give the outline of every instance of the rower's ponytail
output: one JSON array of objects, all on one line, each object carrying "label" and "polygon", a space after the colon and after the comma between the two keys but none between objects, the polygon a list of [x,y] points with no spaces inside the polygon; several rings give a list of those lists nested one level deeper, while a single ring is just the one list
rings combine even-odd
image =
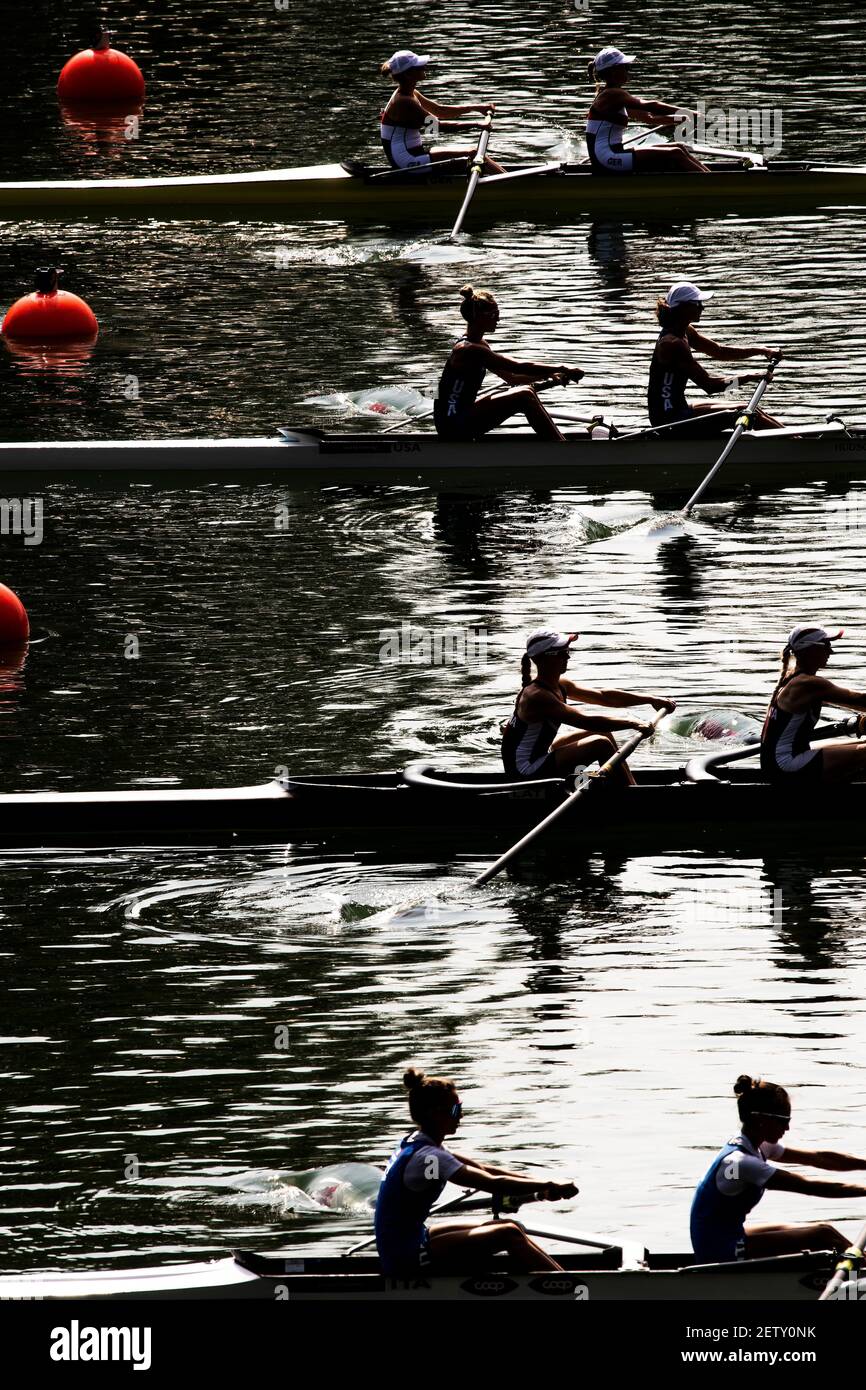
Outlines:
[{"label": "rower's ponytail", "polygon": [[524,688],[530,683],[531,673],[531,659],[528,653],[524,653],[521,659],[521,677],[522,687]]},{"label": "rower's ponytail", "polygon": [[744,1122],[754,1115],[767,1114],[778,1116],[786,1113],[790,1114],[791,1104],[788,1092],[780,1085],[760,1079],[753,1079],[747,1075],[743,1074],[738,1077],[733,1089],[737,1097],[739,1118]]},{"label": "rower's ponytail", "polygon": [[589,61],[587,69],[588,75],[590,79],[595,85],[597,89],[604,85],[603,81],[597,73],[594,59]]},{"label": "rower's ponytail", "polygon": [[412,1118],[422,1128],[429,1120],[431,1116],[453,1105],[457,1094],[456,1087],[452,1081],[443,1078],[427,1076],[424,1072],[411,1067],[404,1072],[403,1085],[408,1093],[409,1112]]},{"label": "rower's ponytail", "polygon": [[774,691],[771,703],[775,702],[777,696],[788,676],[791,659],[793,654],[790,646],[787,642],[781,653],[781,669],[778,681]]}]

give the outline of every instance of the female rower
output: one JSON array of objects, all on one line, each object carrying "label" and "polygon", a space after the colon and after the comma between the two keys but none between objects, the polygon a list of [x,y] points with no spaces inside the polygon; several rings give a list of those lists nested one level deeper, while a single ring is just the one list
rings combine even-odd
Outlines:
[{"label": "female rower", "polygon": [[823,782],[844,782],[866,778],[866,744],[843,739],[824,742],[814,749],[810,743],[824,703],[866,713],[866,692],[839,686],[816,673],[828,665],[832,652],[832,643],[843,635],[842,630],[832,633],[817,625],[799,625],[792,630],[783,649],[781,675],[771,698],[761,735],[761,763],[763,772],[773,781],[782,785],[815,787]]},{"label": "female rower", "polygon": [[[577,767],[596,762],[603,764],[617,749],[613,734],[617,730],[643,730],[649,726],[637,719],[585,715],[568,704],[570,700],[613,708],[647,704],[658,710],[674,711],[675,701],[662,697],[620,690],[604,690],[579,686],[563,678],[570,655],[570,645],[579,635],[538,628],[529,635],[521,665],[522,686],[510,720],[503,730],[502,755],[505,771],[513,777],[537,778],[562,777]],[[614,775],[621,784],[634,784],[634,779],[625,761],[615,769]],[[580,731],[556,738],[559,726],[564,723]],[[533,661],[537,670],[536,679],[530,680]]]},{"label": "female rower", "polygon": [[777,1169],[776,1163],[797,1163],[837,1171],[866,1170],[866,1159],[830,1151],[796,1148],[780,1143],[791,1122],[791,1103],[788,1093],[779,1085],[741,1075],[734,1086],[742,1131],[720,1149],[694,1194],[690,1222],[692,1246],[698,1263],[713,1263],[797,1253],[808,1249],[843,1251],[849,1242],[831,1225],[822,1222],[744,1226],[746,1217],[769,1189],[801,1193],[809,1196],[841,1199],[866,1195],[865,1185],[811,1178]]},{"label": "female rower", "polygon": [[[381,66],[381,72],[395,81],[397,88],[380,117],[380,135],[387,159],[393,167],[402,169],[418,167],[449,159],[472,158],[475,148],[444,148],[427,151],[421,139],[421,131],[428,117],[432,116],[439,121],[449,121],[470,113],[492,114],[496,108],[490,103],[466,105],[443,106],[423,96],[416,88],[425,75],[430,56],[420,56],[409,50],[400,50]],[[484,173],[503,173],[503,167],[485,155]]]},{"label": "female rower", "polygon": [[[467,331],[454,345],[441,376],[434,405],[434,419],[438,435],[446,439],[463,441],[477,439],[516,414],[523,414],[540,438],[564,442],[564,437],[540,401],[532,384],[550,378],[562,384],[579,381],[584,374],[581,369],[563,364],[554,364],[515,359],[496,353],[485,340],[485,335],[496,331],[501,314],[493,294],[466,284],[461,291],[462,302],[460,312],[467,324]],[[478,394],[488,370],[513,387],[477,400]]]},{"label": "female rower", "polygon": [[454,1082],[408,1069],[403,1078],[416,1131],[403,1139],[387,1168],[379,1190],[375,1213],[376,1242],[383,1273],[393,1277],[416,1277],[421,1271],[438,1272],[483,1269],[497,1253],[506,1252],[516,1268],[526,1272],[557,1271],[562,1267],[529,1238],[515,1222],[488,1219],[477,1225],[446,1223],[427,1229],[426,1218],[448,1182],[492,1193],[520,1195],[525,1200],[562,1200],[577,1195],[578,1188],[571,1182],[531,1179],[474,1159],[462,1157],[444,1147],[444,1139],[457,1131],[463,1111]]},{"label": "female rower", "polygon": [[[740,348],[723,346],[700,334],[694,325],[700,320],[705,302],[712,297],[713,291],[704,292],[691,282],[677,282],[665,298],[657,301],[656,313],[661,330],[655,346],[650,368],[648,395],[649,418],[653,426],[669,426],[671,434],[691,439],[720,437],[724,430],[733,428],[743,409],[717,407],[707,404],[690,405],[685,396],[686,385],[691,380],[708,394],[717,394],[734,385],[757,384],[763,377],[759,372],[729,378],[710,375],[693,355],[693,348],[718,360],[742,360],[759,355],[769,359],[782,355],[777,348],[753,345]],[[755,410],[751,419],[755,428],[780,427],[780,423],[761,410]]]},{"label": "female rower", "polygon": [[589,77],[596,82],[596,94],[586,120],[586,141],[591,164],[594,172],[620,174],[638,172],[677,171],[692,173],[709,173],[709,169],[681,145],[673,143],[658,147],[624,150],[623,134],[631,116],[646,126],[671,128],[683,115],[696,114],[665,102],[644,100],[631,94],[626,88],[635,58],[614,47],[605,47],[589,65]]}]

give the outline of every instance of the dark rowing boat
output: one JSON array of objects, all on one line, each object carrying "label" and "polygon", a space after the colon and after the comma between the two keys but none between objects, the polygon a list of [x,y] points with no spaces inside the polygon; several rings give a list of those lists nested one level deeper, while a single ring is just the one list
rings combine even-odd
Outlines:
[{"label": "dark rowing boat", "polygon": [[[236,840],[265,843],[304,840],[347,834],[357,839],[385,830],[392,837],[423,830],[433,837],[487,838],[501,832],[513,835],[531,828],[568,795],[572,784],[562,779],[514,782],[498,771],[464,770],[414,762],[401,772],[317,774],[239,788],[17,793],[0,795],[0,843],[22,845],[124,845]],[[556,832],[560,840],[589,847],[636,834],[689,841],[724,835],[752,836],[795,824],[859,842],[866,826],[866,783],[838,786],[824,791],[795,794],[762,781],[756,771],[717,765],[724,754],[693,760],[684,769],[637,768],[637,785],[623,789],[600,782],[573,814],[564,817]]]}]

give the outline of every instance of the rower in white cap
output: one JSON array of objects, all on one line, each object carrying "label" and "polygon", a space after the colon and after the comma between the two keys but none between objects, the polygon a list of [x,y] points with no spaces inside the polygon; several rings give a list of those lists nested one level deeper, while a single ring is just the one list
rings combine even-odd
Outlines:
[{"label": "rower in white cap", "polygon": [[[616,749],[615,730],[644,730],[647,722],[629,717],[592,716],[574,708],[569,701],[615,709],[643,705],[672,713],[676,704],[670,698],[615,689],[605,690],[580,686],[564,678],[570,655],[570,646],[579,636],[541,627],[529,634],[521,664],[522,685],[511,718],[503,730],[502,755],[505,771],[512,777],[536,778],[561,777],[578,767],[597,762],[603,765]],[[621,762],[611,775],[611,779],[630,785],[635,781],[625,761]],[[557,737],[561,723],[578,731]],[[530,677],[533,662],[538,672],[534,680]]]},{"label": "rower in white cap", "polygon": [[617,48],[608,46],[602,49],[588,66],[589,76],[596,84],[596,93],[586,121],[586,139],[590,161],[594,170],[600,173],[627,174],[637,172],[679,171],[693,173],[709,173],[708,168],[690,154],[686,148],[676,143],[633,150],[623,149],[623,134],[630,117],[644,125],[670,130],[684,114],[695,114],[669,103],[636,97],[626,89],[636,55],[627,55]]},{"label": "rower in white cap", "polygon": [[[704,403],[693,405],[686,399],[685,390],[690,380],[708,394],[717,394],[728,389],[762,381],[763,373],[750,373],[729,377],[711,375],[694,357],[693,349],[715,359],[736,361],[756,357],[774,358],[781,355],[778,348],[756,345],[740,347],[723,346],[698,332],[696,326],[702,315],[704,305],[713,295],[713,291],[703,291],[691,282],[682,281],[673,285],[666,298],[658,298],[656,309],[660,330],[651,362],[648,389],[648,413],[652,426],[667,426],[671,435],[692,438],[719,438],[726,429],[732,429],[743,412],[743,405],[725,408]],[[751,428],[779,427],[779,422],[757,408],[751,416]]]},{"label": "rower in white cap", "polygon": [[866,778],[866,743],[845,739],[826,741],[814,749],[810,744],[824,703],[866,714],[866,691],[840,686],[816,673],[830,662],[833,643],[843,636],[843,630],[830,631],[815,624],[802,624],[792,628],[783,651],[781,675],[771,698],[761,736],[761,768],[771,781],[786,786],[818,786],[823,782],[844,782]]},{"label": "rower in white cap", "polygon": [[[380,117],[380,135],[387,159],[393,167],[403,169],[418,167],[445,160],[472,156],[476,151],[471,147],[426,149],[420,133],[429,116],[443,122],[453,121],[466,114],[492,115],[495,109],[491,102],[448,106],[441,105],[423,96],[416,88],[425,75],[431,57],[405,49],[396,52],[381,68],[382,74],[393,78],[397,88]],[[502,173],[504,168],[485,155],[484,173]]]}]

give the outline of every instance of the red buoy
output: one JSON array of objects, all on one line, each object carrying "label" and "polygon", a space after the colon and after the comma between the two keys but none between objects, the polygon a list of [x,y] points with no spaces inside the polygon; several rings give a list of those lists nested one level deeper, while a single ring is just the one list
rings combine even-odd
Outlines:
[{"label": "red buoy", "polygon": [[58,270],[41,268],[36,274],[34,292],[19,299],[8,310],[0,326],[0,332],[13,339],[45,343],[63,340],[92,340],[98,334],[98,321],[85,301],[77,295],[57,289]]},{"label": "red buoy", "polygon": [[137,64],[125,54],[113,48],[88,48],[74,55],[63,67],[58,80],[58,95],[62,104],[73,107],[115,108],[121,112],[127,112],[141,105],[145,95],[145,80]]},{"label": "red buoy", "polygon": [[30,628],[28,616],[22,602],[14,592],[5,585],[0,584],[0,648],[22,647],[29,640]]}]

